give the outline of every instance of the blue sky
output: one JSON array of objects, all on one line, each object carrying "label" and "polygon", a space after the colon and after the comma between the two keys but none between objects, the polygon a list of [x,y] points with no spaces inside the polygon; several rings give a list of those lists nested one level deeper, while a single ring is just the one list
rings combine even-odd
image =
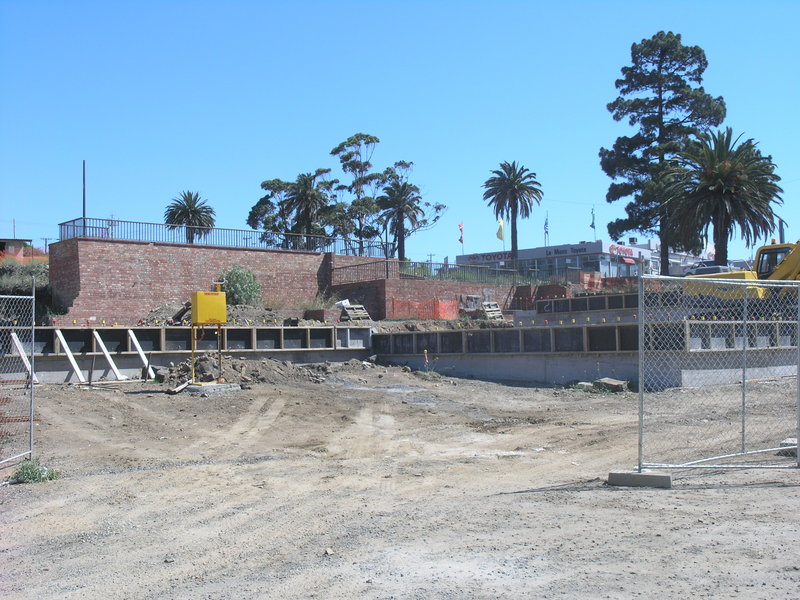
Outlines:
[{"label": "blue sky", "polygon": [[[217,210],[217,226],[246,229],[246,215],[261,196],[260,182],[339,165],[329,150],[358,131],[381,138],[372,161],[379,169],[401,159],[415,162],[411,178],[428,201],[449,206],[436,227],[409,238],[406,251],[411,259],[441,261],[461,253],[457,224],[463,221],[467,253],[502,250],[493,213],[482,199],[482,184],[501,161],[518,161],[537,174],[545,197],[530,219],[519,223],[520,247],[542,246],[544,215],[549,215],[551,244],[593,240],[590,212],[595,206],[598,239],[607,239],[605,223],[624,215],[624,202],[605,203],[609,180],[599,168],[598,150],[628,132],[626,124],[614,122],[605,106],[616,97],[614,82],[630,59],[630,45],[665,29],[682,34],[684,44],[702,46],[710,63],[703,83],[709,94],[724,96],[729,113],[723,125],[758,141],[763,153],[772,155],[782,179],[784,205],[776,210],[788,223],[787,238],[800,239],[800,117],[800,48],[797,42],[800,4],[794,0],[661,2],[637,1],[490,2],[486,1],[280,2],[82,1],[60,2],[4,0],[0,5],[0,237],[31,238],[38,247],[58,236],[58,223],[82,216],[82,159],[87,161],[87,216],[162,223],[165,206],[183,190],[197,191]],[[731,258],[751,255],[737,235],[731,246]]]}]

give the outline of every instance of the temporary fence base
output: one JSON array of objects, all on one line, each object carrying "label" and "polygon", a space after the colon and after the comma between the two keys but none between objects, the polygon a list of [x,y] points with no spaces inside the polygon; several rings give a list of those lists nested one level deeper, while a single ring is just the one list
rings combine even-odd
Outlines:
[{"label": "temporary fence base", "polygon": [[668,489],[672,487],[672,475],[667,473],[659,473],[619,471],[609,472],[608,481],[608,485],[624,487],[648,487]]}]

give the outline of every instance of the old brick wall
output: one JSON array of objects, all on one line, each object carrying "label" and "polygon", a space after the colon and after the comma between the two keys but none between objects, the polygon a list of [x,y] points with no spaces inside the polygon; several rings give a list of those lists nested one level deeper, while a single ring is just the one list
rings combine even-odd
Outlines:
[{"label": "old brick wall", "polygon": [[189,300],[193,291],[214,290],[213,283],[224,271],[238,265],[251,270],[262,285],[262,294],[266,305],[276,308],[308,303],[320,294],[332,294],[364,305],[374,319],[392,318],[390,299],[421,301],[435,299],[454,302],[461,295],[473,295],[505,305],[511,289],[480,284],[416,279],[386,279],[331,287],[331,270],[336,267],[374,262],[375,258],[346,256],[311,252],[210,247],[200,245],[166,244],[113,240],[71,239],[50,245],[50,280],[56,302],[69,310],[63,321],[83,323],[87,320],[125,325],[134,324],[159,305],[184,303]]},{"label": "old brick wall", "polygon": [[348,299],[351,304],[363,304],[373,320],[377,320],[384,319],[386,314],[386,280],[371,281],[333,286],[331,291],[341,300]]},{"label": "old brick wall", "polygon": [[167,303],[182,303],[189,300],[193,291],[214,290],[213,283],[225,270],[237,265],[250,269],[261,284],[264,300],[269,305],[281,306],[308,302],[314,299],[319,291],[327,288],[330,277],[331,258],[321,253],[227,248],[121,241],[72,239],[50,245],[50,276],[56,302],[70,309],[65,320],[83,322],[90,319],[110,323],[128,324],[136,322],[154,308]]},{"label": "old brick wall", "polygon": [[392,314],[392,299],[421,301],[435,299],[445,301],[457,301],[461,295],[472,295],[479,296],[481,300],[497,302],[503,308],[508,308],[507,304],[513,295],[513,288],[493,286],[485,284],[417,279],[390,279],[333,286],[332,290],[341,299],[347,298],[353,303],[363,304],[373,319],[377,320],[396,317]]}]

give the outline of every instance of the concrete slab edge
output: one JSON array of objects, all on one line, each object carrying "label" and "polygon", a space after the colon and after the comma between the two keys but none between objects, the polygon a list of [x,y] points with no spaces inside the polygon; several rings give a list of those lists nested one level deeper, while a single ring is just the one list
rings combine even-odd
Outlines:
[{"label": "concrete slab edge", "polygon": [[672,485],[672,477],[671,473],[640,472],[613,471],[609,473],[607,482],[609,485],[625,487],[651,487],[656,488],[671,489]]}]

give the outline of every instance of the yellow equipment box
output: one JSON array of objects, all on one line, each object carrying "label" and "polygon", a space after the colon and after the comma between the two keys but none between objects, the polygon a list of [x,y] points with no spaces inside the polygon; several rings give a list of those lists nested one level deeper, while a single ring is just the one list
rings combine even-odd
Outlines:
[{"label": "yellow equipment box", "polygon": [[226,302],[226,294],[223,292],[192,292],[192,324],[220,324],[227,323]]}]

